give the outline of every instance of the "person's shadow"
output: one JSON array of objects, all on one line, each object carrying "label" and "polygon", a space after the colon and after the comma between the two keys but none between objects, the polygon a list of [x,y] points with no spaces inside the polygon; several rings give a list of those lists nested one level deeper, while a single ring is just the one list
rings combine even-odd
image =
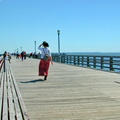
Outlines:
[{"label": "person's shadow", "polygon": [[41,79],[36,79],[38,80],[34,80],[23,82],[19,82],[22,83],[31,83],[42,82],[45,80]]},{"label": "person's shadow", "polygon": [[114,81],[115,83],[120,84],[120,82]]}]

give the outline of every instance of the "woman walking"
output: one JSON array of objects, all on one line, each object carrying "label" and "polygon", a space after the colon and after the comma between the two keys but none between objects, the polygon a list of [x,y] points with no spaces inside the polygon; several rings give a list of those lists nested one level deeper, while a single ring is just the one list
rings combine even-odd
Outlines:
[{"label": "woman walking", "polygon": [[39,74],[37,75],[42,76],[44,76],[44,80],[47,80],[49,67],[50,65],[50,61],[52,65],[53,64],[52,60],[51,53],[50,49],[48,49],[49,45],[45,40],[38,48],[41,52],[41,59],[39,65]]}]

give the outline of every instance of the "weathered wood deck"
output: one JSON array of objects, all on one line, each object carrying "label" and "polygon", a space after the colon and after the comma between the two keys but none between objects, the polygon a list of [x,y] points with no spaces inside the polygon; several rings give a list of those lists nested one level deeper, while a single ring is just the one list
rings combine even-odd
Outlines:
[{"label": "weathered wood deck", "polygon": [[68,65],[56,63],[50,67],[48,80],[43,82],[42,77],[37,76],[39,60],[35,59],[28,59],[22,62],[23,61],[16,59],[12,58],[11,63],[12,69],[19,88],[27,109],[29,116],[30,120],[120,120],[120,74],[101,71]]},{"label": "weathered wood deck", "polygon": [[23,102],[21,94],[14,78],[14,76],[10,65],[6,59],[5,62],[6,60],[5,64],[6,65],[1,67],[0,76],[0,120],[29,120],[27,113],[27,112],[24,102]]}]

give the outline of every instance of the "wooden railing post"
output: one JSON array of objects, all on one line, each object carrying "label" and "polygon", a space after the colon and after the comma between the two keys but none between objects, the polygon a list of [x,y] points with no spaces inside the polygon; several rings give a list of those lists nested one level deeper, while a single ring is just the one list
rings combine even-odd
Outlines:
[{"label": "wooden railing post", "polygon": [[75,60],[76,57],[74,55],[74,65],[76,65],[76,58]]},{"label": "wooden railing post", "polygon": [[65,63],[65,56],[61,56],[61,63]]},{"label": "wooden railing post", "polygon": [[77,58],[78,66],[80,64],[79,57],[78,55]]},{"label": "wooden railing post", "polygon": [[96,57],[94,57],[94,62],[93,65],[94,63],[94,68],[96,68]]},{"label": "wooden railing post", "polygon": [[114,71],[113,66],[113,59],[114,58],[110,57],[110,71]]},{"label": "wooden railing post", "polygon": [[103,69],[103,64],[104,62],[103,57],[101,57],[101,69]]},{"label": "wooden railing post", "polygon": [[71,63],[71,55],[70,57],[70,65]]},{"label": "wooden railing post", "polygon": [[68,63],[68,55],[67,57],[67,65]]},{"label": "wooden railing post", "polygon": [[61,56],[61,63],[63,63],[63,56]]},{"label": "wooden railing post", "polygon": [[59,62],[59,56],[57,54],[57,62]]},{"label": "wooden railing post", "polygon": [[89,61],[89,57],[87,55],[87,67],[90,67]]},{"label": "wooden railing post", "polygon": [[59,55],[59,62],[61,62],[61,55]]},{"label": "wooden railing post", "polygon": [[82,56],[82,67],[84,64],[84,56]]},{"label": "wooden railing post", "polygon": [[64,56],[64,64],[65,62],[66,56]]}]

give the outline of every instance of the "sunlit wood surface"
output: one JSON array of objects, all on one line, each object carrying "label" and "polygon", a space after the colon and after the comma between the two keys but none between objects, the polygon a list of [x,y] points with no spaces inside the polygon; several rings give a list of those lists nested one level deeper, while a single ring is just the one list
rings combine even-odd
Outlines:
[{"label": "sunlit wood surface", "polygon": [[13,72],[24,101],[29,115],[30,120],[120,120],[120,74],[96,70],[85,68],[68,65],[64,64],[56,63],[55,64],[50,66],[48,81],[43,81],[43,77],[39,77],[38,74],[38,68],[39,60],[37,59],[32,59],[28,58],[24,61],[18,60],[13,57],[11,61],[11,65],[13,70]]}]

